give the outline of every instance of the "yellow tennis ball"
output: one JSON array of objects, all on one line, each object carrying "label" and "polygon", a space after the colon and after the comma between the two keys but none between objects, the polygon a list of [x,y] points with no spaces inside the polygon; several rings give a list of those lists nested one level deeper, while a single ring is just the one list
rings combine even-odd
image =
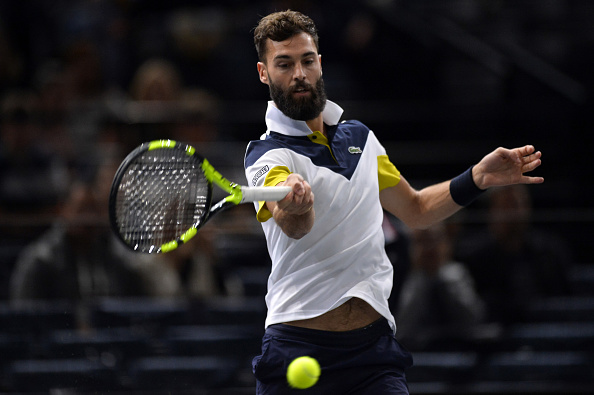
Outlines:
[{"label": "yellow tennis ball", "polygon": [[316,384],[321,373],[321,369],[317,360],[308,356],[304,356],[294,359],[289,365],[287,371],[287,380],[290,386],[297,389],[306,389]]}]

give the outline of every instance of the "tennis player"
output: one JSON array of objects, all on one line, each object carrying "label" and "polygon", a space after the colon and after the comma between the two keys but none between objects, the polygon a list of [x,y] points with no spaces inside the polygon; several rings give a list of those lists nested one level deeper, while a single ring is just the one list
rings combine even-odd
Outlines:
[{"label": "tennis player", "polygon": [[308,355],[317,358],[323,371],[318,384],[298,394],[409,394],[404,371],[413,364],[411,356],[395,339],[396,324],[388,306],[393,270],[385,252],[382,228],[382,208],[392,213],[412,228],[426,227],[444,219],[470,203],[489,187],[520,183],[530,184],[543,183],[543,178],[524,175],[541,165],[541,154],[530,145],[513,149],[498,148],[462,174],[450,180],[418,190],[414,190],[389,159],[384,148],[371,130],[358,120],[341,121],[343,109],[326,98],[316,26],[309,17],[294,11],[272,13],[261,19],[254,32],[255,45],[259,58],[257,65],[260,81],[269,86],[271,98],[265,117],[267,130],[260,140],[249,142],[245,158],[245,173],[250,186],[288,185],[294,189],[281,202],[260,202],[256,204],[257,218],[262,224],[272,262],[266,298],[268,311],[261,355],[252,360],[258,394],[277,394],[292,393],[285,379],[286,367],[297,356]]}]

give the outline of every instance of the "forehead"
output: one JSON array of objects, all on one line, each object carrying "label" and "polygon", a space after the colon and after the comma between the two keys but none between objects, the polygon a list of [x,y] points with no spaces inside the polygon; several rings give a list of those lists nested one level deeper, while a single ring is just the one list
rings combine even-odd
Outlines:
[{"label": "forehead", "polygon": [[274,41],[270,39],[267,40],[267,60],[271,61],[278,57],[301,57],[307,54],[311,54],[312,52],[317,55],[317,49],[313,39],[310,35],[304,32],[302,32],[283,41]]}]

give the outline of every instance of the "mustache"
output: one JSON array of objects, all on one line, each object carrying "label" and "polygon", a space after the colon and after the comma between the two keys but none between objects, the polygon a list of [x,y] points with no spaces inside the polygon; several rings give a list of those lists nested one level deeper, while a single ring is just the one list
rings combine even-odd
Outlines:
[{"label": "mustache", "polygon": [[299,81],[295,83],[295,85],[289,88],[290,93],[294,93],[296,90],[300,89],[304,89],[310,91],[313,89],[313,85],[303,81]]}]

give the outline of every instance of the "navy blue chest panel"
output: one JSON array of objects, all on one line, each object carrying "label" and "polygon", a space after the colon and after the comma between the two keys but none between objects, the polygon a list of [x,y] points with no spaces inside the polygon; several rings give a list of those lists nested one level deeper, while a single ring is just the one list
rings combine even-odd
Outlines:
[{"label": "navy blue chest panel", "polygon": [[265,140],[251,141],[245,159],[245,168],[251,166],[263,155],[270,150],[282,148],[291,150],[296,153],[310,158],[316,166],[328,168],[350,180],[358,164],[368,138],[369,129],[358,121],[347,121],[327,129],[328,142],[332,152],[325,145],[312,142],[307,136],[289,136],[271,131]]}]

